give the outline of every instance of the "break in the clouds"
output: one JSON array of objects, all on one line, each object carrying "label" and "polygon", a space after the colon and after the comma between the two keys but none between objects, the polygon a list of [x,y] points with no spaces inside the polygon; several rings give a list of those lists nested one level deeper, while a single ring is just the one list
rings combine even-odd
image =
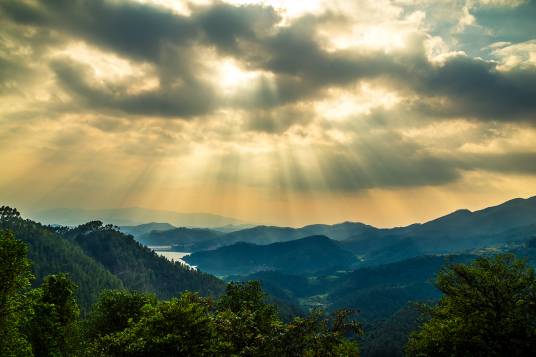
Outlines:
[{"label": "break in the clouds", "polygon": [[407,217],[417,219],[449,208],[464,197],[472,204],[490,203],[505,197],[530,194],[536,178],[536,43],[536,2],[531,0],[389,1],[176,1],[60,0],[18,1],[0,0],[0,157],[6,169],[0,180],[5,200],[27,206],[67,206],[102,207],[137,205],[186,211],[199,210],[238,215],[247,220],[294,223],[321,220],[366,218],[390,225],[405,220],[362,211],[380,198],[394,208],[403,197],[450,196],[443,207],[427,206]]}]

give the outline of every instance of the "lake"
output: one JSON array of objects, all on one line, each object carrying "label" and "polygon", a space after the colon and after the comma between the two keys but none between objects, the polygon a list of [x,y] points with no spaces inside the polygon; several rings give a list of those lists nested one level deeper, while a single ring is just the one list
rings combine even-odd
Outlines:
[{"label": "lake", "polygon": [[196,270],[196,266],[192,266],[183,260],[181,259],[185,256],[191,254],[188,252],[180,252],[165,250],[159,250],[163,248],[159,246],[152,246],[148,248],[150,248],[154,250],[157,254],[166,258],[171,261],[177,261],[190,267]]}]

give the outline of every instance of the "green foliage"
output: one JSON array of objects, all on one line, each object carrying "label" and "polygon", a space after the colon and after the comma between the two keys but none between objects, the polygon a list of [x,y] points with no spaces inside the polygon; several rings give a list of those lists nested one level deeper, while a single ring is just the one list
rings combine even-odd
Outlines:
[{"label": "green foliage", "polygon": [[131,237],[120,232],[113,225],[104,225],[99,221],[93,221],[64,232],[63,236],[83,249],[85,254],[98,262],[120,279],[123,285],[128,289],[143,292],[155,292],[159,298],[166,299],[173,297],[184,291],[196,291],[204,295],[220,295],[223,291],[225,286],[223,282],[211,275],[193,270],[177,262],[173,263],[158,255],[153,251],[137,242]]},{"label": "green foliage", "polygon": [[29,220],[22,219],[16,210],[5,206],[0,208],[0,229],[10,230],[16,237],[27,245],[29,257],[32,261],[32,270],[36,277],[33,286],[38,286],[46,276],[62,273],[68,273],[70,277],[79,287],[77,291],[77,298],[83,310],[87,310],[96,299],[102,289],[120,289],[124,287],[121,281],[99,263],[87,255],[74,243],[66,239],[60,233],[62,229],[54,229]]},{"label": "green foliage", "polygon": [[69,278],[66,274],[50,275],[44,279],[42,286],[34,290],[33,299],[33,317],[28,323],[26,328],[32,347],[34,354],[38,356],[71,356],[78,350],[79,334],[78,325],[79,309],[75,299],[76,286]]},{"label": "green foliage", "polygon": [[445,294],[437,305],[428,309],[431,319],[422,325],[421,329],[411,337],[406,349],[408,356],[530,356],[536,349],[536,279],[534,271],[512,255],[500,255],[493,258],[478,258],[474,263],[466,265],[457,264],[440,272],[437,278],[437,287]]},{"label": "green foliage", "polygon": [[360,324],[354,320],[347,320],[353,314],[353,310],[341,310],[337,311],[330,317],[326,316],[325,312],[320,309],[315,309],[310,315],[304,318],[299,317],[289,324],[280,344],[278,354],[284,356],[359,356],[359,350],[356,342],[345,338],[349,335],[359,336],[364,334]]},{"label": "green foliage", "polygon": [[184,293],[178,298],[160,302],[154,305],[145,305],[141,310],[141,315],[138,321],[130,321],[128,327],[121,331],[105,335],[93,343],[91,350],[93,355],[105,356],[212,356],[215,349],[214,338],[214,331],[209,313],[209,307],[208,300],[191,293]]},{"label": "green foliage", "polygon": [[217,311],[215,315],[215,321],[216,329],[222,341],[221,350],[227,355],[239,355],[254,356],[269,355],[277,344],[277,335],[283,333],[283,324],[279,321],[275,306],[265,303],[265,297],[258,282],[249,282],[247,283],[231,283],[227,285],[226,293],[220,299],[217,304]]},{"label": "green foliage", "polygon": [[[31,356],[32,354],[30,345],[26,338],[21,331],[21,326],[25,318],[29,313],[28,306],[25,302],[32,279],[31,268],[30,262],[27,258],[27,248],[24,243],[15,239],[12,233],[0,230],[0,342],[0,356]],[[17,217],[16,213],[9,211],[6,212],[5,207],[0,207],[0,215],[2,219]]]},{"label": "green foliage", "polygon": [[121,289],[126,287],[130,290],[155,293],[161,298],[171,298],[186,290],[199,292],[203,295],[220,295],[224,290],[225,284],[213,276],[187,268],[179,263],[173,263],[136,242],[133,238],[118,231],[116,226],[104,225],[99,221],[92,221],[74,228],[62,227],[50,227],[22,218],[16,209],[3,206],[0,209],[0,229],[7,229],[13,232],[17,238],[28,244],[29,256],[33,263],[32,268],[36,276],[34,287],[38,286],[46,276],[66,272],[78,286],[77,297],[83,313],[88,311],[90,307],[97,299],[101,291],[108,289]]},{"label": "green foliage", "polygon": [[[0,231],[0,295],[0,356],[71,356],[77,351],[78,337],[78,323],[79,311],[75,298],[76,285],[64,274],[54,275],[45,277],[42,285],[38,288],[30,290],[30,286],[32,278],[30,261],[26,257],[28,249],[25,243],[15,239],[12,233]],[[18,215],[14,214],[7,215],[4,210],[1,215],[4,222],[8,220],[19,220]]]},{"label": "green foliage", "polygon": [[[105,292],[89,317],[90,330],[113,316],[118,316],[119,323],[110,328],[99,333],[88,334],[90,340],[87,354],[101,356],[247,356],[358,356],[357,344],[346,337],[350,335],[363,333],[358,322],[349,319],[351,311],[341,311],[330,317],[325,315],[323,311],[317,311],[305,318],[296,318],[293,322],[286,324],[279,320],[275,307],[265,302],[265,297],[257,281],[241,284],[229,284],[225,294],[213,305],[210,299],[186,292],[177,298],[166,301],[156,301],[151,297],[123,292]],[[120,302],[126,302],[130,307],[126,310],[119,306]],[[100,318],[101,322],[94,324]]]},{"label": "green foliage", "polygon": [[408,341],[409,335],[419,327],[419,323],[422,318],[418,305],[413,303],[407,305],[388,318],[364,323],[365,335],[359,340],[361,351],[363,356],[372,357],[402,357],[404,354],[404,348]]},{"label": "green foliage", "polygon": [[86,335],[89,339],[93,340],[101,336],[121,331],[127,328],[130,323],[139,321],[142,315],[142,308],[148,305],[154,306],[157,302],[156,297],[152,294],[121,290],[107,290],[102,292],[97,302],[94,304],[86,322]]}]

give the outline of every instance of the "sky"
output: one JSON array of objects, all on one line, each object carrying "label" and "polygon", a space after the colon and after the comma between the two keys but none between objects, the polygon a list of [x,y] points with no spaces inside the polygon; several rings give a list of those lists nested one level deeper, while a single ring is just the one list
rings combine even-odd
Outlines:
[{"label": "sky", "polygon": [[479,209],[516,197],[536,196],[536,0],[372,0],[352,1],[334,0],[286,1],[59,0],[21,1],[0,0],[0,201],[26,212],[61,207],[86,209],[136,207],[187,212],[207,212],[237,218],[247,222],[295,226],[313,223],[332,223],[350,220],[386,227],[421,222],[460,208]]}]

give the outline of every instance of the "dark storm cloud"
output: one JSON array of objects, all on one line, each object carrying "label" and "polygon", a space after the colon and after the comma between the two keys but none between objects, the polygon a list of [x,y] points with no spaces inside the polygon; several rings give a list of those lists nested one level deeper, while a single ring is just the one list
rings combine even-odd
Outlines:
[{"label": "dark storm cloud", "polygon": [[205,39],[209,44],[232,52],[237,51],[237,40],[242,39],[255,40],[260,32],[270,30],[280,19],[272,8],[252,5],[237,7],[220,3],[207,7],[194,7],[192,16],[186,16],[174,13],[159,7],[125,1],[89,0],[43,0],[36,3],[28,2],[4,1],[0,5],[4,13],[15,22],[30,25],[52,28],[134,59],[157,62],[167,45],[182,46],[183,51],[189,46]]}]

